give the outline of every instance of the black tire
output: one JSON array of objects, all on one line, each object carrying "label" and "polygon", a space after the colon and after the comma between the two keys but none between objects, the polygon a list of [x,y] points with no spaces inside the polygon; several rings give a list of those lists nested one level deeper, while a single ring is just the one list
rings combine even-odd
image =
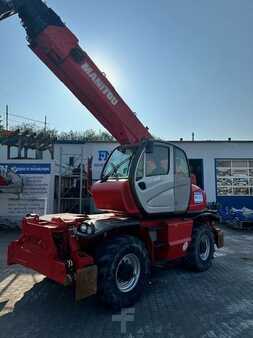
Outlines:
[{"label": "black tire", "polygon": [[208,270],[211,266],[214,253],[215,250],[214,245],[214,238],[213,233],[209,225],[198,225],[193,227],[192,236],[192,240],[188,249],[188,254],[185,259],[186,266],[192,270],[196,271],[201,272]]},{"label": "black tire", "polygon": [[[116,310],[126,307],[129,307],[136,303],[140,297],[142,293],[150,273],[150,261],[148,252],[142,241],[132,236],[124,235],[126,236],[119,236],[107,241],[105,244],[98,248],[96,257],[96,261],[98,268],[98,296],[103,303]],[[125,257],[132,257],[137,263],[139,274],[135,274],[139,277],[134,277],[134,273],[132,273],[133,279],[135,278],[135,282],[129,290],[124,292],[119,288],[120,279],[119,277],[120,271],[130,275],[125,278],[131,280],[131,273],[132,266],[128,264],[128,258]],[[124,267],[126,271],[122,270]]]}]

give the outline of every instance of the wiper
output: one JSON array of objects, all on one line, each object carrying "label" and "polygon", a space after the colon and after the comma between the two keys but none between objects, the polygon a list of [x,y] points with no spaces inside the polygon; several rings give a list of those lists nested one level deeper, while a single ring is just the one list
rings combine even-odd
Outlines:
[{"label": "wiper", "polygon": [[101,179],[101,182],[105,182],[112,176],[110,175],[116,174],[118,169],[125,163],[130,160],[130,156],[129,158],[127,158],[122,161],[117,165],[114,165],[112,162],[111,164],[113,167],[113,169]]}]

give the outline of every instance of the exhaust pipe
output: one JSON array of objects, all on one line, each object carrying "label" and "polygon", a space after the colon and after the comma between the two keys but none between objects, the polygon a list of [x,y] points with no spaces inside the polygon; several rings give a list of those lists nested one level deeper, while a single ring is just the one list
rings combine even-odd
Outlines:
[{"label": "exhaust pipe", "polygon": [[0,21],[5,19],[17,13],[16,12],[13,2],[14,1],[9,0],[0,0]]}]

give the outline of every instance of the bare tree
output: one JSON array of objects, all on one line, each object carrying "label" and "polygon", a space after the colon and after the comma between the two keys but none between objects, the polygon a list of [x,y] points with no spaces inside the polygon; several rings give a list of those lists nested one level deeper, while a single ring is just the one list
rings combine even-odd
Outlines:
[{"label": "bare tree", "polygon": [[57,133],[56,137],[58,141],[67,141],[86,142],[94,142],[98,141],[105,142],[112,142],[116,140],[108,133],[104,131],[101,131],[97,132],[92,129],[91,129],[81,132],[72,131],[72,130],[68,132],[63,132]]},{"label": "bare tree", "polygon": [[[23,123],[11,128],[14,131],[19,131],[28,135],[37,134],[43,135],[54,141],[79,142],[114,142],[115,140],[112,135],[105,131],[96,131],[92,129],[81,131],[72,131],[74,130],[60,132],[54,129],[46,129],[39,127],[34,123]],[[1,125],[1,117],[0,119],[0,127]]]}]

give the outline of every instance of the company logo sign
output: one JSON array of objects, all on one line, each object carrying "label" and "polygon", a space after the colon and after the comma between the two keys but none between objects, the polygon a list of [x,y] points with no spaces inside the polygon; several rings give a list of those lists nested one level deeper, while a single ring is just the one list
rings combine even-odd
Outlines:
[{"label": "company logo sign", "polygon": [[98,151],[98,161],[102,162],[107,161],[107,160],[109,156],[109,152],[107,151]]},{"label": "company logo sign", "polygon": [[113,106],[116,106],[118,104],[118,100],[114,94],[111,91],[107,85],[103,82],[99,76],[90,65],[86,62],[81,67],[84,71],[86,73],[96,86],[105,96],[110,102]]}]

